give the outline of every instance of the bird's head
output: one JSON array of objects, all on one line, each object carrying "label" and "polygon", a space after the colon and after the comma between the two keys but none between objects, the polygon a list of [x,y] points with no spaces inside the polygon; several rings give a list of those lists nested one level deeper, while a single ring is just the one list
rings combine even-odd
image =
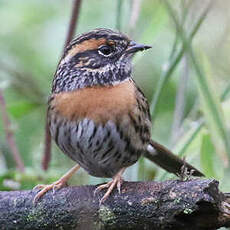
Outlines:
[{"label": "bird's head", "polygon": [[83,34],[72,40],[65,50],[56,72],[53,84],[53,91],[70,91],[76,89],[87,87],[113,85],[118,83],[131,77],[131,57],[135,53],[152,47],[149,46],[138,44],[130,39],[124,34],[108,29],[99,28]]}]

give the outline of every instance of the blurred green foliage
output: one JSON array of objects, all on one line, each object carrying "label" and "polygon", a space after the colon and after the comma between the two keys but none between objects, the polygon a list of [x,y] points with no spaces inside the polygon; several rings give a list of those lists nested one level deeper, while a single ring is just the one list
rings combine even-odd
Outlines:
[{"label": "blurred green foliage", "polygon": [[[25,173],[21,174],[17,172],[12,156],[5,140],[5,135],[2,123],[0,121],[0,190],[15,189],[6,186],[6,181],[11,180],[20,184],[16,189],[28,189],[39,183],[50,183],[67,171],[74,163],[59,151],[57,147],[53,146],[51,165],[48,172],[42,172],[41,163],[44,141],[44,134],[46,103],[50,90],[53,74],[61,54],[67,31],[72,4],[71,0],[65,1],[18,0],[14,1],[0,0],[0,18],[1,22],[0,39],[0,87],[3,91],[17,144],[26,167]],[[165,83],[154,113],[153,138],[187,159],[191,163],[200,169],[209,177],[214,177],[221,181],[222,190],[230,191],[229,173],[229,150],[226,144],[229,140],[230,108],[229,88],[230,80],[230,41],[229,13],[230,1],[224,1],[213,1],[213,5],[204,19],[192,42],[188,39],[189,49],[185,49],[186,58],[182,57],[170,73]],[[132,7],[135,1],[94,0],[88,1],[83,1],[77,30],[77,34],[99,27],[106,27],[114,29],[119,26],[122,32],[130,34],[134,40],[154,46],[150,51],[136,55],[134,59],[134,78],[146,95],[150,103],[153,99],[161,78],[183,46],[183,38],[176,27],[170,12],[162,0],[142,0],[137,21],[134,28],[130,28],[131,23]],[[199,1],[175,0],[170,1],[174,14],[177,18],[186,39],[210,1]],[[173,177],[146,160],[141,158],[139,163],[129,168],[126,173],[125,178],[129,180],[147,180]],[[75,184],[102,183],[104,179],[90,177],[83,170],[73,178]],[[185,84],[185,91],[180,92],[181,84]],[[180,119],[179,126],[173,125],[176,119]],[[181,92],[180,101],[175,98]],[[191,57],[189,52],[192,52],[195,63]],[[186,75],[186,83],[181,79]],[[203,92],[208,89],[208,94]]]}]

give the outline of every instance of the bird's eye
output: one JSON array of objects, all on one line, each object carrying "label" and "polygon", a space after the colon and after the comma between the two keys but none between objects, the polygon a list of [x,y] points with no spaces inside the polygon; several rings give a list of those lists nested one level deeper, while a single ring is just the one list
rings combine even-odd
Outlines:
[{"label": "bird's eye", "polygon": [[113,53],[114,49],[112,46],[104,45],[100,47],[99,48],[98,50],[99,54],[100,54],[104,56],[109,56]]}]

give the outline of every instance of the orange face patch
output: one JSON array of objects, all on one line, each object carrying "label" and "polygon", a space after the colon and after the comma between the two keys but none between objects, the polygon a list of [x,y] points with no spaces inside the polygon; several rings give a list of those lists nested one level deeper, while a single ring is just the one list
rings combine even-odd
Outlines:
[{"label": "orange face patch", "polygon": [[126,82],[119,84],[115,86],[103,87],[96,87],[80,89],[75,91],[70,92],[66,92],[57,94],[52,102],[52,104],[60,115],[67,118],[71,120],[78,120],[86,118],[90,119],[97,123],[101,123],[105,124],[109,120],[113,121],[123,115],[127,114],[134,109],[136,104],[135,89],[134,84],[126,80]]},{"label": "orange face patch", "polygon": [[97,49],[98,47],[104,44],[106,44],[106,39],[102,38],[100,39],[92,39],[86,40],[82,42],[79,44],[77,44],[73,47],[72,48],[67,54],[64,59],[65,61],[69,60],[78,53],[81,53],[85,51]]}]

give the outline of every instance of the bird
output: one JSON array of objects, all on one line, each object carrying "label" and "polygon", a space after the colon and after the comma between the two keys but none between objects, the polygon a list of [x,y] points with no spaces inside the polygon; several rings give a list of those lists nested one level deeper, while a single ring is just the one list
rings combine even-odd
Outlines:
[{"label": "bird", "polygon": [[35,202],[39,199],[48,191],[52,189],[56,190],[66,186],[67,182],[79,168],[83,168],[92,176],[104,178],[113,178],[107,183],[100,185],[96,188],[95,193],[105,189],[106,191],[100,202],[104,202],[111,194],[116,186],[120,194],[123,179],[122,175],[127,168],[137,162],[140,156],[144,156],[169,172],[177,175],[181,173],[181,169],[184,165],[189,173],[193,173],[194,176],[204,176],[201,172],[174,154],[165,147],[151,139],[151,119],[148,101],[141,90],[137,85],[132,76],[132,58],[136,52],[147,50],[151,48],[151,46],[140,44],[131,39],[126,35],[120,32],[105,28],[98,28],[82,34],[73,39],[65,49],[56,70],[52,84],[52,90],[48,101],[47,118],[50,131],[52,137],[60,149],[77,164],[58,180],[50,185],[39,185],[35,187],[41,190],[36,195],[34,199]]}]

